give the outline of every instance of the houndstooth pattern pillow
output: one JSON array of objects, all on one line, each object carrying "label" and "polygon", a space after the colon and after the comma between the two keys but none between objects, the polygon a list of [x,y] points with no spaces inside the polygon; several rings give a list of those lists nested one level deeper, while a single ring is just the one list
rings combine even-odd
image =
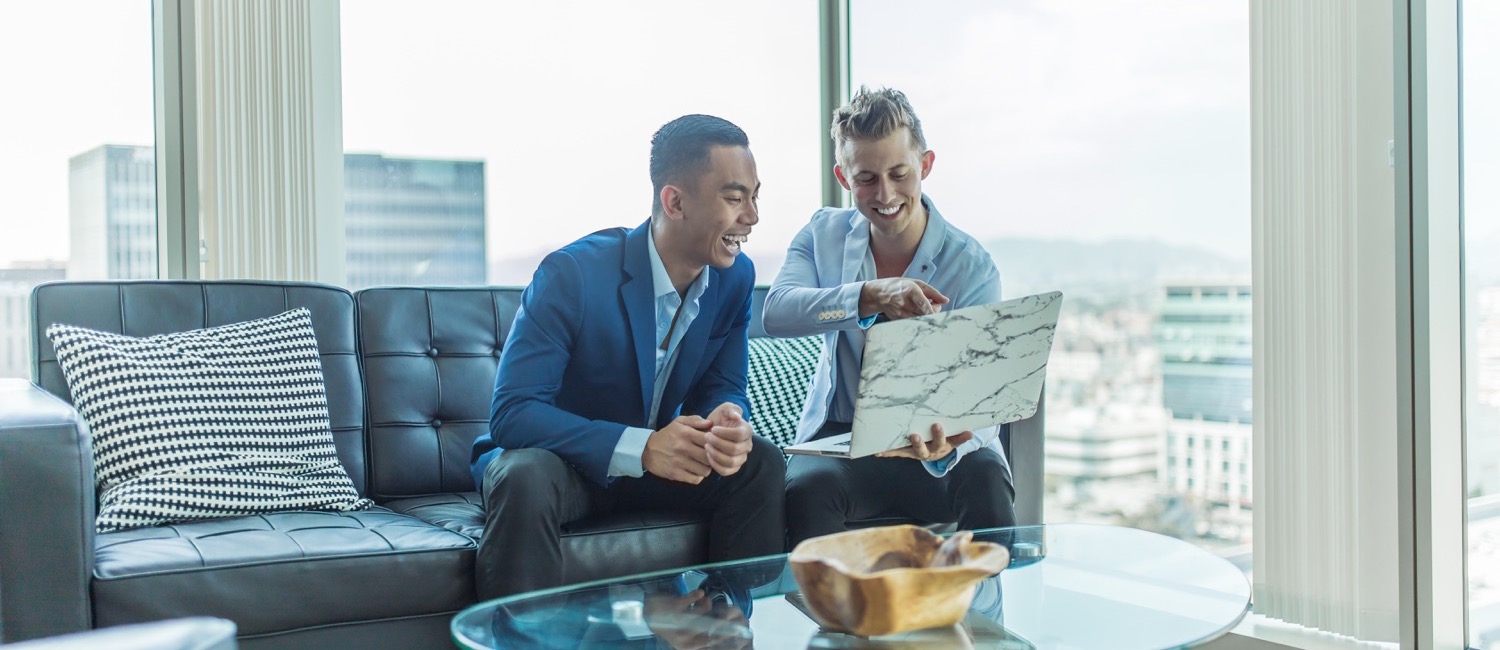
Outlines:
[{"label": "houndstooth pattern pillow", "polygon": [[823,343],[821,335],[787,339],[765,337],[749,339],[749,360],[748,393],[755,432],[782,447],[792,444],[805,402],[812,375],[822,350]]},{"label": "houndstooth pattern pillow", "polygon": [[319,355],[309,310],[301,308],[268,318],[205,329],[139,338],[54,323],[47,330],[77,408],[91,429],[100,504],[96,526],[100,533],[159,524],[291,510],[360,510],[372,504],[359,496],[335,452]]}]

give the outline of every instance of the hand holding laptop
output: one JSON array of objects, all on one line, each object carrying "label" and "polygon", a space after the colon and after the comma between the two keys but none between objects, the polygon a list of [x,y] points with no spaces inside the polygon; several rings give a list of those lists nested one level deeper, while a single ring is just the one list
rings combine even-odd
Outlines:
[{"label": "hand holding laptop", "polygon": [[934,423],[931,428],[931,442],[925,441],[920,434],[915,433],[909,434],[910,446],[878,453],[877,457],[898,457],[909,458],[926,461],[934,461],[945,457],[953,452],[955,448],[972,439],[974,435],[972,431],[964,431],[950,436],[946,436],[941,423]]},{"label": "hand holding laptop", "polygon": [[784,448],[786,452],[854,459],[887,451],[922,459],[924,449],[928,458],[969,438],[939,436],[936,444],[917,443],[913,438],[923,438],[945,429],[961,430],[989,445],[1000,425],[1031,417],[1037,410],[1045,376],[1045,370],[1061,305],[1061,293],[1049,292],[996,303],[877,323],[866,330],[851,432],[815,439]]}]

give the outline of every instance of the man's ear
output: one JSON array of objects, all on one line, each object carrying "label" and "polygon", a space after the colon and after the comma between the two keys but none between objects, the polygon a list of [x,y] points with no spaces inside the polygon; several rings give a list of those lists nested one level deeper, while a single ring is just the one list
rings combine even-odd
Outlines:
[{"label": "man's ear", "polygon": [[680,188],[674,185],[667,184],[661,189],[660,200],[663,207],[663,213],[669,219],[680,219],[682,216],[682,192]]},{"label": "man's ear", "polygon": [[929,149],[921,155],[921,170],[920,179],[925,180],[930,173],[932,169],[935,158],[935,153]]},{"label": "man's ear", "polygon": [[836,164],[833,171],[837,179],[843,188],[852,192],[852,189],[840,165]]}]

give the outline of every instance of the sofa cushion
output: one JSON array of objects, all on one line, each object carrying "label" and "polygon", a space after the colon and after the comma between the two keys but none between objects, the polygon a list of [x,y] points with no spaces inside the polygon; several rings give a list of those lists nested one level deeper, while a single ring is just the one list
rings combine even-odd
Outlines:
[{"label": "sofa cushion", "polygon": [[748,394],[755,432],[783,447],[793,443],[812,377],[822,350],[823,343],[821,335],[796,338],[752,338],[749,342]]},{"label": "sofa cushion", "polygon": [[211,327],[275,315],[301,306],[311,310],[327,394],[331,428],[339,457],[358,491],[364,493],[366,482],[365,410],[362,373],[356,354],[356,328],[353,295],[343,288],[326,285],[290,282],[146,280],[138,281],[56,282],[39,285],[32,291],[32,304],[33,376],[40,387],[72,404],[71,396],[52,347],[45,343],[45,327],[58,322],[137,337]]},{"label": "sofa cushion", "polygon": [[[691,512],[644,511],[590,518],[563,526],[562,542],[566,583],[574,583],[699,564],[707,561],[707,518]],[[395,512],[404,513],[477,540],[482,536],[484,524],[482,499],[478,493],[470,492],[400,499],[384,504]]]},{"label": "sofa cushion", "polygon": [[241,635],[254,635],[332,624],[455,611],[473,602],[473,540],[382,508],[354,513],[326,512],[282,513],[136,529],[97,535],[93,589],[95,622],[98,627],[189,615],[218,616],[236,621]]},{"label": "sofa cushion", "polygon": [[271,317],[215,327],[139,338],[57,323],[47,329],[77,408],[91,428],[100,503],[97,524],[100,533],[173,522],[299,509],[358,510],[372,504],[358,496],[334,449],[321,366],[309,309],[299,308]]}]

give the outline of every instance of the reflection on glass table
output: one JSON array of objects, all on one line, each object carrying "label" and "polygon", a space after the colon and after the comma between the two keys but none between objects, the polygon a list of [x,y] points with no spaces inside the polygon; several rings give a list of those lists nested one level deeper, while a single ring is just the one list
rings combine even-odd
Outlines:
[{"label": "reflection on glass table", "polygon": [[1009,568],[979,584],[968,614],[955,626],[868,638],[821,629],[804,607],[784,555],[708,565],[564,587],[481,603],[456,615],[451,627],[455,643],[464,648],[663,648],[686,649],[793,648],[1000,648],[1009,650],[1063,648],[1155,649],[1192,647],[1216,638],[1237,624],[1248,608],[1250,589],[1242,573],[1228,562],[1183,541],[1129,528],[1073,524],[976,531],[975,539],[1007,545],[1013,555]]}]

